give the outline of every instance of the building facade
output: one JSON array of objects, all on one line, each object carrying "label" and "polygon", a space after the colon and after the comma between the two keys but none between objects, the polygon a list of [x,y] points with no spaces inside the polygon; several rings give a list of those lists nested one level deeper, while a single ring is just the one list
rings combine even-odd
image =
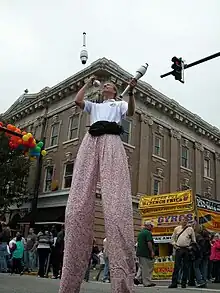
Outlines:
[{"label": "building facade", "polygon": [[[137,108],[134,117],[122,121],[125,132],[122,137],[127,155],[131,176],[134,213],[135,233],[139,230],[141,221],[138,211],[138,201],[140,196],[173,192],[187,188],[192,188],[194,194],[198,194],[209,198],[220,199],[220,180],[216,180],[220,174],[220,130],[204,121],[198,116],[190,112],[173,100],[165,96],[143,81],[139,81],[135,93]],[[26,93],[4,114],[6,118],[12,118],[15,124],[24,129],[33,133],[37,139],[45,139],[45,145],[47,152],[43,165],[38,202],[39,213],[42,217],[39,222],[48,221],[47,216],[56,221],[63,218],[64,211],[71,183],[74,161],[81,142],[89,126],[89,116],[74,105],[74,96],[86,79],[94,73],[101,82],[110,81],[116,83],[120,93],[124,89],[131,75],[112,61],[102,57],[85,69],[51,88],[46,88],[34,95]],[[98,183],[96,197],[95,230],[95,237],[101,241],[104,236],[104,223],[101,202],[101,191]],[[93,87],[87,94],[87,99],[98,101],[100,97],[98,89]],[[27,203],[18,211],[15,206],[10,217],[22,213],[22,217],[31,209]],[[30,172],[29,185],[33,190],[35,175],[35,162]]]}]

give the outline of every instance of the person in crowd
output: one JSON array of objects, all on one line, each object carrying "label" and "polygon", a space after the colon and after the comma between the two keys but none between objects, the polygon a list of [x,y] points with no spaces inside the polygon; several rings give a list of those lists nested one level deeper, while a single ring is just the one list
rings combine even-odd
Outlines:
[{"label": "person in crowd", "polygon": [[104,252],[104,248],[99,252],[98,256],[99,258],[99,262],[100,268],[99,266],[99,271],[96,277],[96,281],[100,281],[99,280],[100,275],[104,269],[105,265],[104,255],[103,250]]},{"label": "person in crowd", "polygon": [[135,272],[134,253],[134,239],[133,216],[130,177],[126,153],[120,135],[123,133],[122,120],[126,115],[133,116],[135,112],[135,102],[133,90],[138,82],[133,78],[129,83],[129,102],[124,101],[117,99],[117,89],[114,83],[108,82],[103,85],[101,93],[103,99],[103,103],[95,103],[85,99],[86,90],[92,87],[96,77],[91,77],[81,89],[77,93],[75,99],[75,104],[90,115],[91,125],[80,146],[75,162],[71,188],[68,199],[65,216],[65,223],[67,231],[65,238],[65,244],[63,272],[60,284],[60,293],[78,292],[90,257],[90,249],[92,245],[93,223],[95,202],[95,198],[94,194],[99,174],[102,188],[102,198],[103,208],[106,226],[106,236],[108,240],[108,251],[111,273],[112,293],[132,293],[134,288],[133,280]]},{"label": "person in crowd", "polygon": [[23,274],[23,264],[24,248],[24,244],[22,240],[22,237],[19,233],[18,235],[15,242],[13,242],[11,250],[12,256],[12,265],[11,274],[16,273]]},{"label": "person in crowd", "polygon": [[178,277],[178,284],[181,284],[182,280],[183,272],[183,260],[182,263],[181,263],[179,272]]},{"label": "person in crowd", "polygon": [[195,233],[193,228],[188,223],[188,219],[185,215],[182,219],[181,224],[175,228],[173,234],[171,238],[171,243],[173,246],[175,250],[175,259],[174,270],[172,276],[172,282],[169,287],[170,288],[177,288],[178,286],[178,282],[179,272],[181,268],[181,264],[182,265],[183,273],[181,281],[181,284],[182,288],[186,288],[187,280],[188,280],[189,258],[189,248],[191,243],[196,241]]},{"label": "person in crowd", "polygon": [[89,282],[90,274],[91,267],[92,263],[93,252],[94,242],[95,244],[95,239],[93,239],[93,243],[92,250],[89,260],[87,268],[85,273],[84,280],[85,282]]},{"label": "person in crowd", "polygon": [[204,240],[203,247],[202,246],[202,251],[201,266],[201,271],[203,278],[203,279],[206,283],[208,280],[208,271],[209,261],[211,253],[211,247],[210,234],[206,229],[202,230],[201,234]]},{"label": "person in crowd", "polygon": [[57,279],[59,275],[59,258],[57,252],[56,246],[57,236],[54,237],[54,235],[58,235],[56,234],[51,232],[51,233],[53,236],[53,244],[51,246],[50,260],[49,269],[52,265],[52,270],[53,274],[52,279]]},{"label": "person in crowd", "polygon": [[97,244],[96,243],[96,239],[94,239],[93,242],[92,257],[92,267],[95,271],[97,264],[98,266],[99,261],[99,257],[98,256],[99,252],[99,248]]},{"label": "person in crowd", "polygon": [[57,234],[58,234],[56,225],[53,225],[51,229],[51,232],[54,238],[57,238]]},{"label": "person in crowd", "polygon": [[216,232],[214,239],[214,240],[211,247],[211,252],[210,259],[213,263],[214,279],[213,283],[220,283],[220,235],[217,233]]},{"label": "person in crowd", "polygon": [[60,278],[62,273],[62,267],[64,248],[64,238],[65,236],[64,227],[63,225],[60,232],[58,232],[55,243],[54,244],[53,254],[52,258],[53,276],[52,278],[55,279]]},{"label": "person in crowd", "polygon": [[21,237],[21,240],[25,248],[26,246],[26,241],[24,237],[22,236],[21,232],[17,232],[15,237],[10,240],[9,243],[9,248],[11,249],[14,243],[16,243],[16,241],[17,237]]},{"label": "person in crowd", "polygon": [[[17,237],[21,238],[22,243],[24,247],[24,251],[22,259],[22,266],[24,269],[25,265],[24,259],[25,255],[26,241],[26,239],[22,236],[21,232],[17,232],[15,237],[9,242],[9,245],[10,251],[13,247],[15,243],[16,245],[16,241]],[[11,267],[12,265],[12,257],[10,261]]]},{"label": "person in crowd", "polygon": [[[149,221],[144,221],[144,226],[140,233],[138,234],[137,245],[137,253],[136,253],[139,259],[139,264],[141,271],[142,282],[144,287],[152,287],[156,285],[156,284],[152,282],[152,277],[154,265],[154,255],[155,257],[154,248],[154,243],[152,234],[153,224]],[[136,278],[133,280],[136,285],[140,284],[140,280]]]},{"label": "person in crowd", "polygon": [[[202,233],[201,226],[196,223],[194,225],[194,229],[196,237],[196,242],[192,242],[189,247],[189,280],[188,284],[189,286],[193,286],[197,285],[198,288],[202,288],[206,286],[206,282],[203,278],[202,272],[201,269],[201,265],[204,253],[204,249],[205,241],[202,235]],[[196,279],[196,283],[195,285],[195,281]]]},{"label": "person in crowd", "polygon": [[97,245],[96,246],[96,241],[94,237],[93,242],[93,243],[91,255],[89,260],[88,267],[87,267],[84,279],[84,281],[88,282],[89,280],[90,275],[90,271],[91,267],[95,270],[96,269],[96,265],[99,263],[98,252],[99,254],[99,249]]},{"label": "person in crowd", "polygon": [[134,282],[136,285],[142,284],[142,275],[141,268],[139,264],[139,259],[137,255],[137,247],[138,243],[136,243],[135,246],[135,256],[136,254],[135,259],[136,269],[136,273],[135,277]]},{"label": "person in crowd", "polygon": [[8,249],[8,244],[10,240],[10,230],[8,226],[3,222],[1,222],[0,225],[0,272],[5,273],[8,271],[8,265],[7,265],[9,254],[10,256]]},{"label": "person in crowd", "polygon": [[[210,249],[210,256],[208,262],[208,275],[207,277],[209,282],[213,281],[214,275],[213,266],[213,262],[211,260],[211,248]],[[210,247],[212,247],[213,244],[215,240],[215,234],[212,233],[210,236]]]},{"label": "person in crowd", "polygon": [[142,284],[142,275],[141,266],[139,265],[139,261],[138,263],[138,267],[135,277],[134,281],[135,285],[139,285]]},{"label": "person in crowd", "polygon": [[0,231],[0,273],[6,273],[8,271],[7,260],[8,253],[7,244],[5,245],[6,244],[2,241],[3,239],[2,233]]},{"label": "person in crowd", "polygon": [[89,260],[88,266],[85,273],[84,280],[85,282],[89,282],[90,274],[92,259],[92,254],[91,257]]},{"label": "person in crowd", "polygon": [[103,248],[104,264],[105,262],[104,269],[103,278],[103,282],[105,282],[109,283],[110,281],[110,272],[109,263],[108,246],[108,242],[106,237],[103,241]]},{"label": "person in crowd", "polygon": [[39,233],[38,233],[36,242],[35,247],[37,247],[37,251],[39,259],[39,266],[38,275],[40,278],[44,278],[48,273],[49,272],[45,270],[45,266],[46,268],[50,262],[51,247],[53,244],[53,236],[51,232],[49,232],[47,227],[43,227]]},{"label": "person in crowd", "polygon": [[36,251],[35,244],[37,240],[37,236],[34,232],[34,230],[35,229],[31,228],[29,229],[29,233],[27,237],[25,253],[25,267],[28,272],[30,272],[34,270],[35,269],[36,259]]},{"label": "person in crowd", "polygon": [[11,236],[11,230],[9,226],[4,222],[1,222],[0,227],[0,232],[2,233],[3,239],[2,239],[4,243],[10,244],[9,243]]},{"label": "person in crowd", "polygon": [[[210,252],[210,256],[208,266],[208,280],[210,281],[214,281],[215,277],[215,274],[213,262],[211,259],[212,257]],[[212,233],[210,238],[210,242],[211,248],[211,250],[214,243],[215,243],[216,239],[218,239],[218,233],[214,234],[215,233]]]}]

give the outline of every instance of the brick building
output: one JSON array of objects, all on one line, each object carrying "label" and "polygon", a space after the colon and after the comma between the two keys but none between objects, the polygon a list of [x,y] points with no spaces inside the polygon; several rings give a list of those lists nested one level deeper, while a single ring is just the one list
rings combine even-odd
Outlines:
[{"label": "brick building", "polygon": [[[220,199],[220,184],[217,180],[220,174],[220,131],[180,105],[174,100],[168,98],[144,82],[140,81],[135,92],[137,108],[134,118],[123,120],[125,132],[122,138],[127,154],[131,174],[135,230],[138,231],[140,227],[140,217],[138,211],[138,200],[141,194],[158,194],[172,192],[189,187],[197,194],[216,199]],[[75,107],[73,102],[75,94],[83,84],[85,78],[95,74],[101,82],[112,81],[116,83],[120,93],[124,88],[131,75],[112,61],[103,58],[96,61],[85,69],[51,88],[47,87],[36,94],[25,93],[14,103],[4,115],[13,119],[16,125],[31,132],[39,139],[46,138],[46,149],[48,153],[44,159],[38,203],[38,209],[37,222],[62,221],[70,186],[75,158],[82,139],[87,130],[89,123],[88,115]],[[101,203],[101,191],[98,183],[96,197],[95,234],[97,239],[102,239],[104,234],[104,224]],[[30,211],[30,204],[24,204],[18,211],[17,207],[12,207],[10,218],[17,217],[18,220]],[[99,100],[99,92],[94,87],[88,94],[87,98],[93,100]],[[35,171],[34,164],[30,174],[29,183],[31,189],[34,185]]]}]

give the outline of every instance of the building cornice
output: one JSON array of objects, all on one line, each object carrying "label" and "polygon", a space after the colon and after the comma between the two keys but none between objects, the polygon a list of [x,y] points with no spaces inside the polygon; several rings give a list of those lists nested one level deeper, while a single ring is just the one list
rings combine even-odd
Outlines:
[{"label": "building cornice", "polygon": [[[91,75],[94,74],[101,77],[102,76],[113,78],[120,87],[121,88],[125,87],[127,82],[132,76],[131,74],[120,67],[119,65],[112,61],[105,58],[101,58],[94,62],[89,66],[76,74],[66,79],[60,83],[50,88],[46,88],[38,93],[34,102],[32,101],[27,105],[15,112],[7,113],[4,118],[11,118],[15,121],[18,121],[34,112],[35,112],[58,100],[61,100],[67,96],[76,92],[83,84],[85,79]],[[143,102],[146,106],[154,108],[168,116],[177,123],[183,124],[188,128],[192,130],[199,135],[205,137],[215,144],[220,145],[220,130],[206,122],[197,115],[187,110],[174,100],[167,97],[155,89],[147,83],[143,81],[139,81],[136,91],[136,98]]]}]

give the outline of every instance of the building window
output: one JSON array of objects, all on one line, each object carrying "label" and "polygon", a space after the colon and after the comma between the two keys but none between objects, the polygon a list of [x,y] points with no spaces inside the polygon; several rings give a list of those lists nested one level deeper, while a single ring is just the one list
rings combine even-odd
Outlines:
[{"label": "building window", "polygon": [[183,146],[182,145],[181,156],[181,166],[187,168],[188,168],[189,160],[189,151],[187,147]]},{"label": "building window", "polygon": [[162,139],[160,137],[156,136],[155,135],[154,142],[154,154],[158,156],[162,156],[162,148],[161,150],[162,143]]},{"label": "building window", "polygon": [[121,138],[123,142],[128,143],[129,143],[130,139],[131,125],[131,121],[124,119],[122,119],[122,126],[124,130],[124,132],[125,133],[121,134]]},{"label": "building window", "polygon": [[51,128],[51,135],[50,142],[50,146],[53,146],[58,144],[58,140],[59,128],[60,124],[58,123],[54,124],[53,124]]},{"label": "building window", "polygon": [[53,175],[54,167],[52,166],[50,166],[46,168],[45,178],[44,191],[47,192],[51,191],[52,187],[51,184],[52,186]]},{"label": "building window", "polygon": [[68,140],[74,139],[78,137],[79,120],[79,115],[75,115],[71,117],[70,116],[69,123],[69,129]]},{"label": "building window", "polygon": [[156,195],[160,194],[160,181],[158,179],[154,179],[153,182],[153,194]]},{"label": "building window", "polygon": [[211,176],[210,171],[210,160],[209,159],[205,159],[204,162],[204,176],[206,177],[210,177]]},{"label": "building window", "polygon": [[69,163],[65,164],[64,175],[63,184],[63,188],[70,188],[71,186],[73,172],[74,164],[72,161],[71,163]]}]

